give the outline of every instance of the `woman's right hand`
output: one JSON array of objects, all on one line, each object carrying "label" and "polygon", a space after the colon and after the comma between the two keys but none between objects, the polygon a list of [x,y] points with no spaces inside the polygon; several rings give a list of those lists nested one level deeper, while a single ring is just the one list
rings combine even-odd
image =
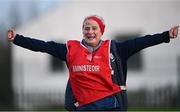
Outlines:
[{"label": "woman's right hand", "polygon": [[16,34],[14,29],[9,29],[7,32],[7,37],[9,41],[13,41],[15,37]]}]

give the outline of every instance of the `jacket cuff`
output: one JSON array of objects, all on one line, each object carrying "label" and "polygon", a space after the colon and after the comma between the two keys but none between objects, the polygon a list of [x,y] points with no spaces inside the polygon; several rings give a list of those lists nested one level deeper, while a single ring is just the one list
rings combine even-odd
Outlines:
[{"label": "jacket cuff", "polygon": [[18,44],[17,43],[20,37],[19,33],[18,35],[17,33],[13,41],[14,44]]},{"label": "jacket cuff", "polygon": [[169,31],[164,31],[166,32],[163,32],[164,41],[165,43],[169,43],[170,41]]}]

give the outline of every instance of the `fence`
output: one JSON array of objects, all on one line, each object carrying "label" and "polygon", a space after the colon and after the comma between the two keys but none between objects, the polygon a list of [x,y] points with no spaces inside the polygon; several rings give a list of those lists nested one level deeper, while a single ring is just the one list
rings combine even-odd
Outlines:
[{"label": "fence", "polygon": [[129,106],[131,108],[155,108],[153,109],[157,108],[166,109],[178,108],[180,106],[179,103],[178,89],[176,87],[168,86],[169,87],[159,88],[152,90],[142,89],[138,91],[130,91],[128,92]]}]

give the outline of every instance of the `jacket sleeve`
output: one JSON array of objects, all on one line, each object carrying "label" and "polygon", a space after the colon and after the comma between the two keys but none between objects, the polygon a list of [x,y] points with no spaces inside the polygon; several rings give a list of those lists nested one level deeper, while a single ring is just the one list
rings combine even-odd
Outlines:
[{"label": "jacket sleeve", "polygon": [[76,110],[76,106],[74,105],[76,102],[76,100],[71,87],[70,83],[69,79],[66,87],[65,96],[65,105],[64,103],[65,108],[69,111],[75,111]]},{"label": "jacket sleeve", "polygon": [[152,35],[146,35],[146,36],[133,39],[122,42],[117,42],[116,45],[119,50],[119,51],[123,52],[123,58],[126,59],[127,59],[134,54],[145,48],[160,44],[166,42],[164,43],[169,43],[170,41],[170,39],[168,31],[165,32]]},{"label": "jacket sleeve", "polygon": [[15,44],[19,46],[33,51],[47,53],[51,55],[61,59],[62,60],[66,61],[66,55],[67,51],[66,44],[62,44],[51,41],[46,42],[41,40],[31,38],[22,36],[23,35],[18,35],[18,33],[15,37],[15,38],[13,42]]}]

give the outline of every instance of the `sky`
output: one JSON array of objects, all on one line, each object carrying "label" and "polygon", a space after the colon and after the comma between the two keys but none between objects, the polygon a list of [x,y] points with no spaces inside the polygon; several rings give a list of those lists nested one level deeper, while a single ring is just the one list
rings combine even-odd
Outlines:
[{"label": "sky", "polygon": [[[58,7],[62,4],[64,0],[0,0],[0,31],[1,35],[0,40],[0,44],[6,45],[7,43],[6,36],[5,38],[6,32],[6,30],[15,26],[11,23],[14,23],[12,22],[17,20],[13,19],[16,17],[14,16],[18,16],[18,17],[20,20],[20,25],[24,25],[23,24],[28,22],[32,20],[32,10],[38,11],[36,17],[41,15],[47,12],[52,10],[57,7]],[[14,12],[18,12],[18,15],[15,14],[17,13]],[[34,7],[35,9],[32,8]]]},{"label": "sky", "polygon": [[11,12],[10,9],[15,8],[17,8],[21,14],[21,19],[22,17],[23,21],[26,21],[28,17],[28,14],[29,10],[33,10],[31,6],[35,4],[38,10],[38,14],[42,14],[53,9],[54,8],[60,5],[63,1],[64,0],[0,0],[0,23],[3,23],[1,22],[8,24],[8,22],[11,16],[10,13]]}]

